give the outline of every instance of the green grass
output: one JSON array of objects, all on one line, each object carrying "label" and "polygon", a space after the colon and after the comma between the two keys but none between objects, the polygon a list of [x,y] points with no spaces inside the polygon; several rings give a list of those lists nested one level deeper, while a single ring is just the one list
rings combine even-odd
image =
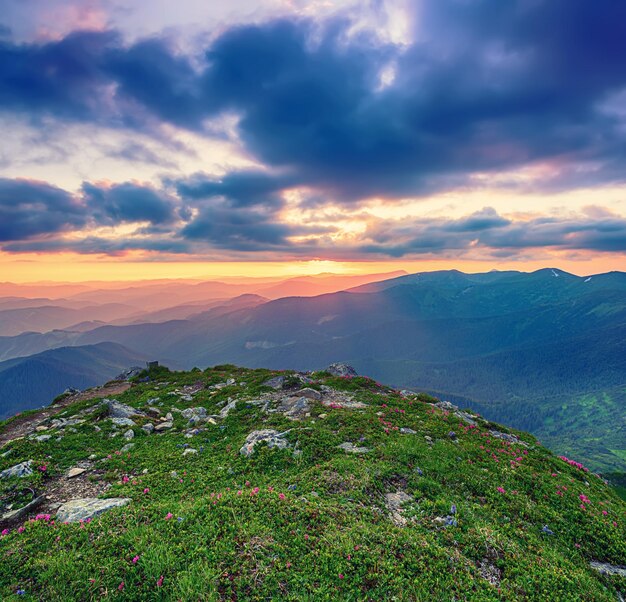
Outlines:
[{"label": "green grass", "polygon": [[[147,436],[137,427],[131,452],[118,453],[125,441],[111,437],[112,425],[98,410],[58,442],[15,441],[12,455],[0,460],[0,470],[28,458],[47,469],[19,482],[0,482],[0,500],[19,487],[45,488],[47,481],[94,453],[99,458],[95,465],[112,484],[105,497],[130,497],[133,503],[83,525],[61,525],[44,519],[30,522],[0,538],[0,599],[5,600],[258,600],[572,600],[615,601],[617,587],[626,592],[626,582],[601,576],[589,568],[590,559],[626,565],[625,503],[600,478],[561,461],[529,435],[518,433],[527,446],[508,445],[488,434],[492,425],[480,423],[475,429],[431,405],[433,398],[418,396],[407,399],[367,378],[341,379],[317,372],[314,388],[324,385],[352,393],[369,407],[362,411],[328,408],[312,401],[312,418],[293,423],[279,413],[263,414],[258,406],[244,403],[270,391],[262,383],[277,372],[221,366],[201,372],[151,374],[154,380],[136,385],[117,399],[138,408],[163,402],[163,409],[203,406],[217,414],[223,401],[236,397],[244,399],[228,417],[191,438],[185,438],[186,421],[175,412],[175,432]],[[287,438],[293,448],[282,451],[261,446],[248,459],[238,453],[248,433],[258,428],[292,429]],[[384,494],[402,489],[415,498],[406,506],[407,527],[395,527],[385,507]],[[169,393],[183,385],[224,383],[231,376],[238,383],[213,392],[204,388],[188,403]],[[347,440],[372,449],[365,455],[348,455],[336,446]],[[479,565],[487,562],[501,577],[497,587],[481,576]],[[68,418],[98,402],[90,401],[67,407],[63,413]],[[442,527],[437,519],[448,515],[455,503],[457,526]],[[395,427],[412,427],[418,435],[401,435]],[[199,450],[197,455],[182,456],[184,444]],[[581,494],[590,500],[581,509]],[[554,534],[541,531],[545,524]]]}]

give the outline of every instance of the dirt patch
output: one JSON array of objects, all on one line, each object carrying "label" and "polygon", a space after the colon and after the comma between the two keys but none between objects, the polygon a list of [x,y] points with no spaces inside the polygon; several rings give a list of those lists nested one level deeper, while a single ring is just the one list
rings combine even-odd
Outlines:
[{"label": "dirt patch", "polygon": [[36,426],[59,413],[65,408],[70,405],[77,402],[104,397],[119,395],[126,391],[132,386],[129,382],[113,381],[102,386],[90,389],[65,397],[58,402],[34,413],[26,415],[22,417],[18,416],[0,432],[0,448],[10,441],[24,437],[34,431]]}]

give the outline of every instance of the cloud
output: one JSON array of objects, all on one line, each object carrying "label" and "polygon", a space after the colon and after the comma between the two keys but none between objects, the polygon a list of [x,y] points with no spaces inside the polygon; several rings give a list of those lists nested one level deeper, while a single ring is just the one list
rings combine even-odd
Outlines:
[{"label": "cloud", "polygon": [[336,202],[353,202],[373,196],[395,197],[418,196],[471,184],[473,173],[497,173],[543,162],[558,163],[561,172],[544,180],[538,174],[536,185],[556,190],[624,180],[623,130],[626,115],[605,109],[607,101],[626,90],[626,6],[614,1],[602,6],[581,0],[523,2],[427,0],[415,22],[415,42],[407,45],[390,43],[361,28],[355,33],[349,20],[334,18],[319,22],[309,19],[283,18],[252,25],[231,26],[214,38],[201,57],[185,54],[163,36],[126,44],[117,32],[78,32],[45,44],[0,43],[0,106],[7,110],[149,130],[166,123],[209,135],[207,122],[222,115],[236,115],[238,136],[245,150],[266,166],[282,170],[301,185],[319,189]]},{"label": "cloud", "polygon": [[165,194],[150,187],[129,183],[123,183],[110,186],[100,186],[85,182],[82,187],[82,191],[85,201],[93,210],[95,219],[100,225],[147,221],[154,224],[172,223],[177,217],[175,210],[175,200]]},{"label": "cloud", "polygon": [[86,222],[86,217],[84,208],[72,195],[61,189],[46,183],[42,182],[19,179],[12,179],[0,178],[0,241],[18,241],[40,235],[48,235],[82,228]]}]

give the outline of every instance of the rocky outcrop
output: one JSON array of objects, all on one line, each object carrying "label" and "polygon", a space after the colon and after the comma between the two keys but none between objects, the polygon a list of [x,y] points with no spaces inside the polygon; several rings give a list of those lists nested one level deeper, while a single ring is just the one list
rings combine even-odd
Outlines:
[{"label": "rocky outcrop", "polygon": [[285,449],[290,444],[283,438],[289,431],[281,433],[272,429],[261,429],[263,430],[252,431],[247,437],[244,444],[240,450],[241,454],[247,457],[251,456],[254,452],[255,446],[260,443],[266,443],[269,448]]},{"label": "rocky outcrop", "polygon": [[333,376],[346,377],[354,377],[358,375],[355,369],[351,366],[347,364],[343,363],[334,363],[327,367],[324,371],[329,373]]},{"label": "rocky outcrop", "polygon": [[0,479],[10,478],[15,477],[25,477],[30,475],[34,472],[31,466],[33,460],[30,460],[13,466],[1,472],[0,473]]},{"label": "rocky outcrop", "polygon": [[112,498],[108,499],[86,498],[77,499],[71,500],[61,505],[57,511],[57,518],[59,522],[66,523],[73,523],[87,520],[95,517],[113,508],[125,506],[132,501],[128,498]]},{"label": "rocky outcrop", "polygon": [[104,399],[102,403],[107,407],[109,416],[112,418],[118,418],[129,419],[133,416],[145,416],[144,413],[132,407],[112,399]]}]

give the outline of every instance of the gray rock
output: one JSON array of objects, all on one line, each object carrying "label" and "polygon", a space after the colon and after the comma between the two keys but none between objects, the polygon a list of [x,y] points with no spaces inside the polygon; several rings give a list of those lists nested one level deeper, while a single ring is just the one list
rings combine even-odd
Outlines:
[{"label": "gray rock", "polygon": [[129,443],[125,445],[119,450],[121,451],[122,453],[130,451],[135,445],[134,443]]},{"label": "gray rock", "polygon": [[166,430],[170,429],[174,426],[172,422],[162,422],[154,427],[154,431],[157,432],[162,432]]},{"label": "gray rock", "polygon": [[151,434],[155,429],[154,425],[152,423],[148,423],[144,425],[140,428],[147,434]]},{"label": "gray rock", "polygon": [[223,419],[227,417],[230,411],[236,407],[237,402],[236,398],[235,400],[229,400],[229,401],[225,407],[221,410],[219,414],[219,418]]},{"label": "gray rock", "polygon": [[244,444],[240,449],[240,453],[245,456],[248,457],[254,453],[254,449],[256,445],[263,442],[267,443],[268,447],[273,448],[284,449],[288,446],[288,442],[283,438],[289,431],[281,433],[275,430],[269,429],[263,429],[261,430],[254,431],[248,435]]},{"label": "gray rock", "polygon": [[591,561],[590,564],[591,568],[597,571],[602,574],[609,575],[616,575],[622,577],[626,577],[626,565],[613,565],[608,563],[604,563],[595,561]]},{"label": "gray rock", "polygon": [[385,503],[390,513],[390,516],[395,525],[401,527],[406,525],[408,521],[402,514],[403,510],[402,505],[413,500],[412,496],[403,491],[398,491],[394,493],[387,493],[385,496]]},{"label": "gray rock", "polygon": [[18,520],[22,518],[37,507],[42,504],[45,499],[45,496],[39,496],[26,505],[21,508],[8,512],[4,514],[0,517],[0,521],[11,521]]},{"label": "gray rock", "polygon": [[48,430],[48,427],[44,425],[40,425],[35,428],[36,433],[37,432],[43,432]]},{"label": "gray rock", "polygon": [[52,438],[52,436],[50,435],[41,435],[34,437],[34,440],[40,442],[45,442]]},{"label": "gray rock", "polygon": [[285,381],[285,376],[278,376],[270,379],[264,382],[263,385],[270,387],[276,390],[283,389]]},{"label": "gray rock", "polygon": [[197,407],[193,408],[189,408],[182,411],[182,416],[188,420],[191,425],[206,421],[208,415],[206,408],[202,407]]},{"label": "gray rock", "polygon": [[143,370],[140,366],[133,366],[123,372],[117,376],[114,380],[119,381],[126,381],[139,375]]},{"label": "gray rock", "polygon": [[165,417],[165,421],[172,422],[174,420],[173,416],[171,412],[168,412]]},{"label": "gray rock", "polygon": [[229,378],[228,380],[227,378],[226,384],[227,386],[231,386],[236,384],[236,382],[234,378]]},{"label": "gray rock", "polygon": [[0,458],[5,458],[12,454],[14,450],[12,449],[10,449],[0,454]]},{"label": "gray rock", "polygon": [[28,460],[30,461],[23,462],[0,472],[0,479],[15,477],[25,477],[31,475],[33,472],[31,465],[33,460]]},{"label": "gray rock", "polygon": [[398,431],[402,434],[406,434],[413,435],[417,434],[417,431],[407,427],[401,427]]},{"label": "gray rock", "polygon": [[363,447],[359,447],[350,442],[344,442],[337,447],[347,452],[357,454],[367,453],[371,451],[371,448]]},{"label": "gray rock", "polygon": [[112,418],[130,418],[133,416],[142,416],[146,414],[132,407],[114,400],[108,399],[104,399],[102,403],[107,406],[109,416]]},{"label": "gray rock", "polygon": [[510,434],[501,432],[496,430],[490,430],[489,433],[494,437],[502,440],[512,444],[516,444],[521,445],[526,447],[529,445],[522,441],[515,435]]},{"label": "gray rock", "polygon": [[108,499],[86,498],[81,498],[68,501],[60,506],[56,515],[59,522],[66,523],[72,523],[86,520],[97,516],[113,508],[125,506],[132,501],[128,498],[112,498]]},{"label": "gray rock", "polygon": [[342,363],[333,363],[324,370],[334,376],[345,377],[353,377],[358,375],[354,368],[348,364]]},{"label": "gray rock", "polygon": [[193,448],[188,448],[184,450],[182,455],[184,456],[193,455],[198,453],[198,450]]},{"label": "gray rock", "polygon": [[132,429],[128,429],[123,435],[124,438],[128,441],[129,441],[134,438],[135,435],[133,430]]},{"label": "gray rock", "polygon": [[310,388],[304,388],[298,392],[298,395],[309,399],[318,401],[322,399],[322,394],[318,391],[314,389]]},{"label": "gray rock", "polygon": [[283,412],[285,416],[292,420],[300,420],[310,415],[310,406],[306,397],[300,397],[298,398],[284,398],[276,410],[279,412]]},{"label": "gray rock", "polygon": [[136,426],[136,424],[132,419],[128,418],[112,418],[111,421],[114,424],[118,426]]}]

